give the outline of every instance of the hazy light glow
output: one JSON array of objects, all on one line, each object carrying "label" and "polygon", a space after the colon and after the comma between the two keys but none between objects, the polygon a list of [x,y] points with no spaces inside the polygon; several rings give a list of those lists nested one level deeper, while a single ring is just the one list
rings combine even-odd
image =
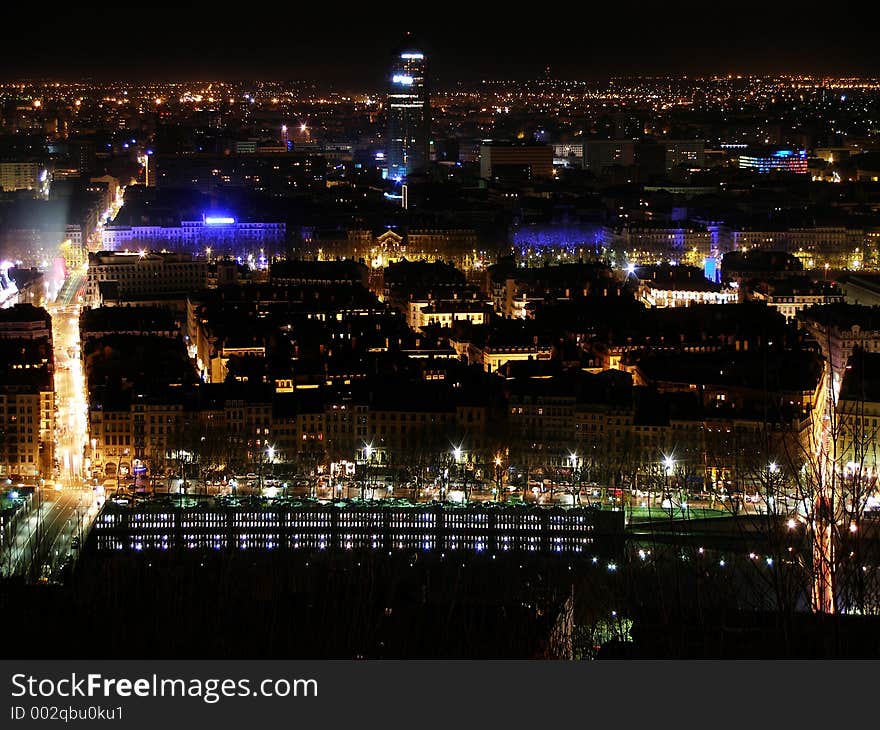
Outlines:
[{"label": "hazy light glow", "polygon": [[227,225],[236,223],[235,218],[228,216],[205,216],[204,220],[205,224],[210,225]]}]

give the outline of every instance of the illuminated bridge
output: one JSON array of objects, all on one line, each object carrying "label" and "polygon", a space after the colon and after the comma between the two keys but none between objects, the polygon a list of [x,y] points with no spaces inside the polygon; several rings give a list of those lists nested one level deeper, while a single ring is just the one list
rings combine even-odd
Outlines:
[{"label": "illuminated bridge", "polygon": [[351,549],[402,550],[584,554],[603,553],[622,542],[624,530],[623,513],[587,507],[548,508],[531,505],[459,505],[444,503],[418,505],[396,502],[323,502],[319,501],[246,503],[216,501],[187,504],[150,503],[134,506],[107,503],[96,520],[88,543],[99,552],[174,550],[347,550]]}]

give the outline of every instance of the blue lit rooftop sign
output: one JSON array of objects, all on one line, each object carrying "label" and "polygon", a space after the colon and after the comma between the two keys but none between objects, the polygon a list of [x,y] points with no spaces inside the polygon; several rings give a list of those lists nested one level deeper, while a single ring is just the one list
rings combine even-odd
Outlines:
[{"label": "blue lit rooftop sign", "polygon": [[772,153],[773,157],[781,158],[785,158],[795,156],[803,158],[806,157],[806,150],[777,150]]},{"label": "blue lit rooftop sign", "polygon": [[235,223],[235,218],[227,216],[205,216],[204,219],[205,224],[210,225],[227,225]]},{"label": "blue lit rooftop sign", "polygon": [[418,52],[407,52],[401,53],[400,58],[407,60],[421,60],[425,57],[422,53]]}]

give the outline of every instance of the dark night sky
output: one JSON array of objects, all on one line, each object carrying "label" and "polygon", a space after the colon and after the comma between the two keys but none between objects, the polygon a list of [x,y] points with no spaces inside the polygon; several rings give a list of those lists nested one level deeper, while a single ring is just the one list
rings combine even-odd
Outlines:
[{"label": "dark night sky", "polygon": [[[632,73],[786,72],[880,74],[880,26],[877,12],[846,1],[827,2],[816,11],[808,3],[743,2],[626,2],[533,3],[528,12],[514,10],[514,3],[370,2],[371,12],[347,9],[343,3],[225,3],[180,3],[170,8],[153,5],[89,5],[55,10],[37,2],[3,8],[4,40],[0,47],[0,74],[4,77],[39,76],[153,79],[228,78],[309,79],[343,88],[380,86],[390,50],[409,28],[421,39],[432,60],[432,76],[442,85],[460,78],[535,78],[550,64],[554,77],[585,79]],[[392,8],[415,8],[412,23],[394,22]],[[418,9],[431,15],[415,23]]]}]

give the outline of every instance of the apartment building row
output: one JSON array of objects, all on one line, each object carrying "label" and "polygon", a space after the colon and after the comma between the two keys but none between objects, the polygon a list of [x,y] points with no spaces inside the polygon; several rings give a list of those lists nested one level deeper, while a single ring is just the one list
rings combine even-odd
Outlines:
[{"label": "apartment building row", "polygon": [[51,318],[46,310],[30,305],[17,305],[2,311],[0,318],[0,476],[7,478],[18,477],[33,479],[40,477],[51,478],[54,466],[55,399],[54,394],[54,358],[51,335]]}]

